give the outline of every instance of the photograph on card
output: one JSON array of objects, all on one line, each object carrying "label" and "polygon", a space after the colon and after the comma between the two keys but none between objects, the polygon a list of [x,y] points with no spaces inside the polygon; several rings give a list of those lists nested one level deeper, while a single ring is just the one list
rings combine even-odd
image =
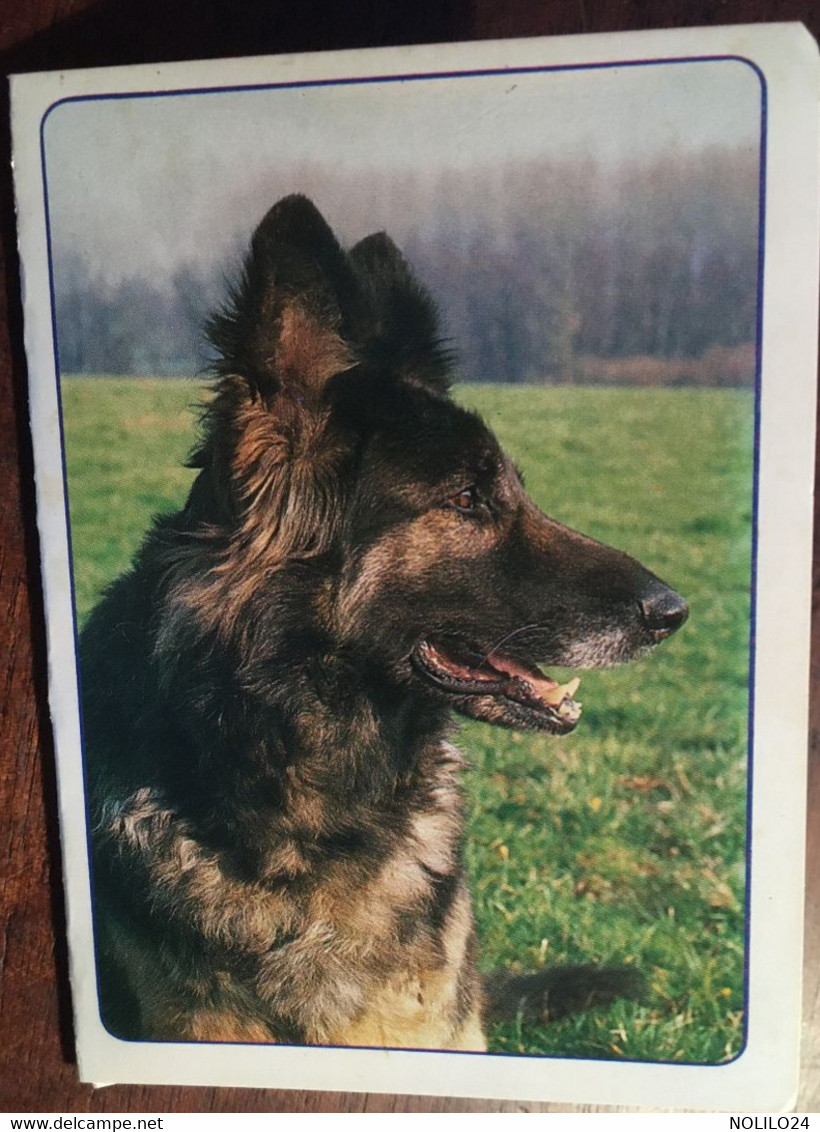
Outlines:
[{"label": "photograph on card", "polygon": [[218,1042],[446,1050],[710,1065],[735,1059],[745,1044],[750,679],[765,88],[755,67],[734,57],[563,67],[71,98],[54,105],[43,123],[43,161],[72,562],[99,1012],[109,1033],[134,1042]]}]

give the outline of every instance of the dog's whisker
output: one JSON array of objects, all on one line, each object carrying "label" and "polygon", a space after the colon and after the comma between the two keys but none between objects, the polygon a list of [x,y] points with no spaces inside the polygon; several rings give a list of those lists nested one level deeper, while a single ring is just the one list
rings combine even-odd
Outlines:
[{"label": "dog's whisker", "polygon": [[486,664],[490,655],[498,651],[503,645],[507,644],[514,638],[539,627],[538,623],[532,623],[513,630],[503,636],[485,651],[484,656],[484,663]]}]

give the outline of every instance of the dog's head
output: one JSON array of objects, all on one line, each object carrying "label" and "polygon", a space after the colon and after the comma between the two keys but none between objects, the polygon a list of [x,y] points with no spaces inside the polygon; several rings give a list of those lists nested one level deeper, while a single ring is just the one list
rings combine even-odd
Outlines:
[{"label": "dog's head", "polygon": [[[637,656],[674,631],[688,616],[685,601],[631,558],[548,519],[527,496],[520,476],[482,419],[456,405],[448,395],[449,357],[439,338],[434,308],[393,243],[384,235],[372,235],[345,253],[314,206],[303,197],[288,197],[274,206],[257,229],[242,278],[226,310],[212,321],[211,336],[219,352],[219,383],[196,462],[203,470],[187,509],[201,527],[218,531],[228,552],[220,566],[225,623],[250,618],[258,625],[287,621],[295,607],[303,620],[301,645],[346,658],[362,678],[437,700],[469,716],[512,727],[567,732],[578,720],[574,681],[563,687],[540,671],[535,664],[588,667],[617,663]],[[290,656],[298,655],[297,630],[291,625]]]}]

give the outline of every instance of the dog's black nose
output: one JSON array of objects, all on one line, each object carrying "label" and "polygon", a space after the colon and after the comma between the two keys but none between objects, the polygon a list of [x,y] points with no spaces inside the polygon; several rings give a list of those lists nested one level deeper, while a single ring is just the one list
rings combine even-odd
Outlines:
[{"label": "dog's black nose", "polygon": [[658,586],[640,602],[640,609],[646,626],[652,633],[656,640],[664,639],[678,629],[688,619],[689,607],[685,600],[674,591],[664,586]]}]

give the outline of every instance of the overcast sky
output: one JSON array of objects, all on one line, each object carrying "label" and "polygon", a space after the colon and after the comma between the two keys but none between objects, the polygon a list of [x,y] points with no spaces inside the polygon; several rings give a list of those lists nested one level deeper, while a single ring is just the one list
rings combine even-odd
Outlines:
[{"label": "overcast sky", "polygon": [[[422,170],[432,178],[449,170],[475,169],[535,158],[593,157],[605,164],[668,153],[697,151],[714,145],[757,148],[760,134],[761,91],[757,75],[741,61],[720,61],[429,80],[73,102],[57,107],[46,120],[45,139],[49,207],[56,258],[75,253],[113,282],[127,275],[169,276],[181,261],[210,265],[221,261],[281,194],[307,187],[298,182],[306,164],[340,176],[366,171],[397,173]],[[346,242],[381,227],[377,206],[368,200],[366,216],[331,200],[318,202]]]}]

